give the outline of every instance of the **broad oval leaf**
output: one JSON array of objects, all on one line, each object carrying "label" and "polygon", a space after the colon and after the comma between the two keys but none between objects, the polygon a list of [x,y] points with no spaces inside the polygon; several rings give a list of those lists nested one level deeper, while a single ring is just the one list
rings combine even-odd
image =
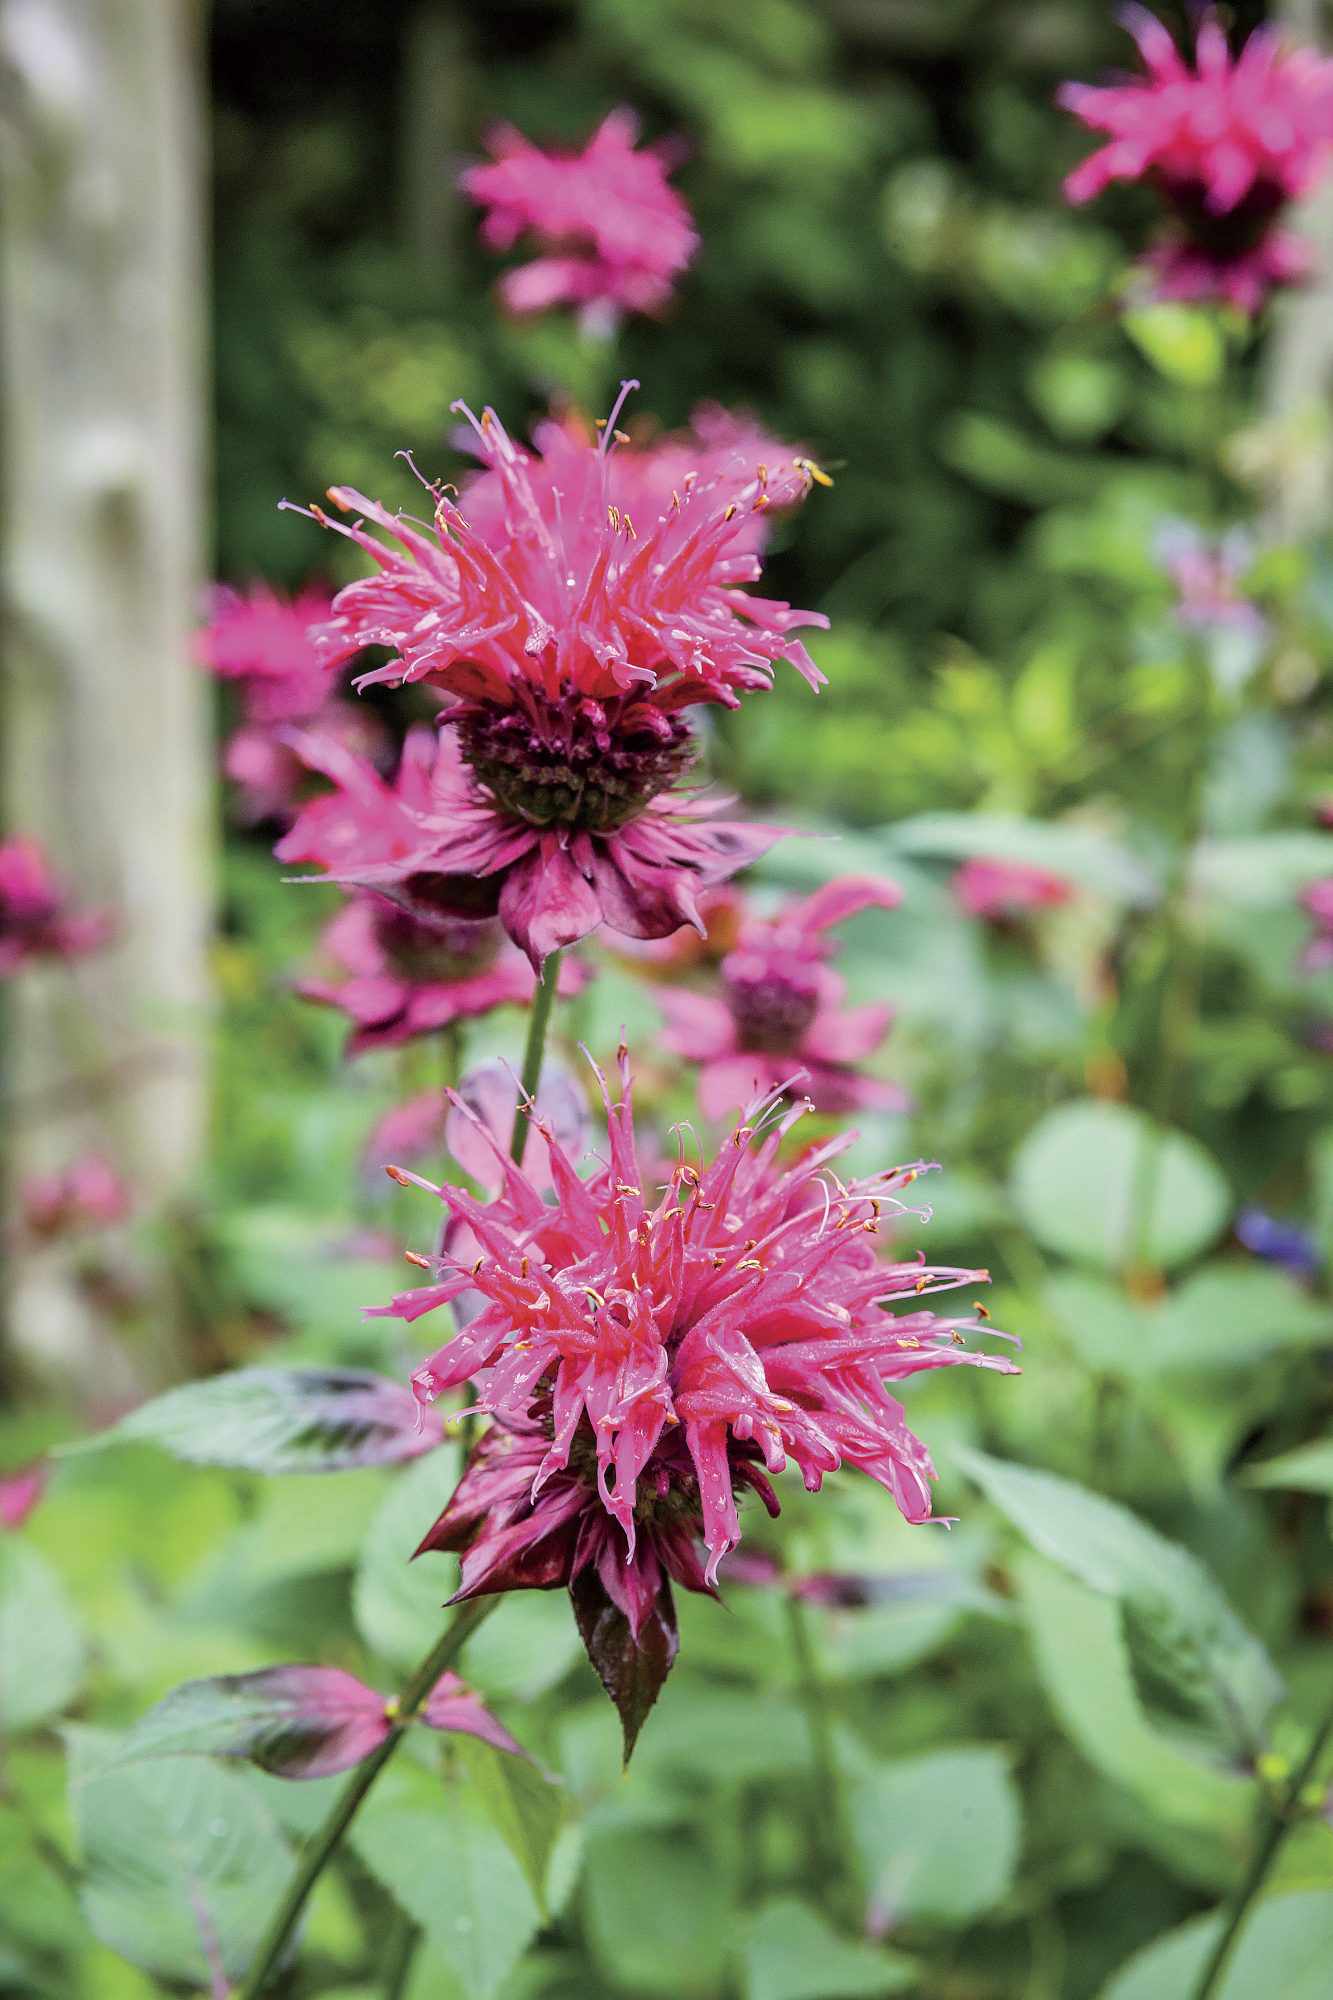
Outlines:
[{"label": "broad oval leaf", "polygon": [[1275,1458],[1248,1466],[1245,1473],[1246,1483],[1259,1486],[1333,1495],[1333,1439],[1326,1439],[1296,1448]]},{"label": "broad oval leaf", "polygon": [[[1272,1896],[1252,1909],[1214,1994],[1214,2000],[1255,2000],[1256,1995],[1269,1995],[1274,2000],[1327,2000],[1333,1956],[1333,1890],[1314,1889]],[[1100,2000],[1178,2000],[1195,1989],[1224,1920],[1221,1911],[1194,1920],[1156,1940],[1132,1958],[1101,1992]]]},{"label": "broad oval leaf", "polygon": [[243,1976],[271,1914],[275,1887],[286,1882],[292,1859],[287,1843],[244,1777],[201,1757],[124,1766],[120,1741],[105,1732],[75,1727],[67,1731],[71,1809],[85,1868],[80,1897],[89,1926],[98,1938],[132,1962],[159,1976],[217,1990]]},{"label": "broad oval leaf", "polygon": [[586,1852],[583,1905],[587,1937],[595,1963],[611,1989],[670,2000],[711,2000],[721,1989],[736,1930],[735,1890],[719,1850],[679,1834],[611,1823],[590,1830]]},{"label": "broad oval leaf", "polygon": [[812,1907],[788,1896],[767,1901],[750,1919],[743,1949],[745,2000],[881,2000],[900,1991],[920,1991],[920,1971],[909,1959],[876,1945],[845,1940]]},{"label": "broad oval leaf", "polygon": [[1262,1745],[1265,1721],[1282,1692],[1282,1683],[1263,1645],[1244,1627],[1208,1571],[1186,1550],[1166,1539],[1123,1507],[1069,1481],[960,1447],[954,1457],[1034,1547],[1097,1592],[1119,1599],[1131,1619],[1131,1633],[1153,1677],[1212,1730],[1218,1741],[1233,1752],[1249,1756]]},{"label": "broad oval leaf", "polygon": [[1084,827],[1003,815],[937,812],[915,816],[888,828],[889,849],[912,857],[963,861],[977,856],[1038,867],[1059,875],[1088,890],[1131,905],[1148,905],[1157,899],[1157,884],[1141,861],[1106,836]]},{"label": "broad oval leaf", "polygon": [[361,1369],[313,1368],[247,1368],[176,1388],[136,1409],[105,1432],[74,1447],[81,1451],[128,1440],[153,1443],[189,1462],[266,1473],[322,1473],[412,1459],[438,1445],[443,1433],[438,1415],[420,1409],[407,1387]]},{"label": "broad oval leaf", "polygon": [[36,1726],[63,1712],[81,1686],[86,1659],[83,1634],[62,1582],[42,1556],[19,1536],[0,1537],[0,1731],[7,1735]]},{"label": "broad oval leaf", "polygon": [[917,1920],[950,1924],[966,1923],[998,1905],[1010,1890],[1019,1851],[1021,1811],[1006,1752],[993,1746],[967,1745],[862,1767],[847,1787],[852,1832],[870,1917],[885,1925]]},{"label": "broad oval leaf", "polygon": [[[1187,1134],[1159,1126],[1132,1106],[1086,1099],[1060,1107],[1043,1118],[1022,1143],[1014,1161],[1011,1180],[1014,1201],[1027,1227],[1042,1246],[1082,1263],[1115,1269],[1134,1258],[1169,1269],[1198,1254],[1214,1240],[1227,1220],[1232,1200],[1224,1175],[1207,1151]],[[1135,1241],[1139,1197],[1148,1188],[1148,1223],[1141,1243]]]}]

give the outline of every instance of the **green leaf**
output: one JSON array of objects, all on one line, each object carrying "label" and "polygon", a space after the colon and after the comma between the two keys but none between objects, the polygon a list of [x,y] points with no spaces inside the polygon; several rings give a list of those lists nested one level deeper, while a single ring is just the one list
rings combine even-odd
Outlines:
[{"label": "green leaf", "polygon": [[[1060,1107],[1043,1118],[1022,1143],[1014,1162],[1011,1183],[1014,1201],[1027,1227],[1043,1246],[1078,1261],[1113,1269],[1140,1253],[1150,1264],[1172,1267],[1204,1250],[1224,1226],[1232,1203],[1226,1180],[1212,1157],[1189,1135],[1159,1126],[1131,1106],[1086,1099]],[[1149,1220],[1142,1245],[1133,1242],[1140,1188],[1146,1184],[1150,1191]]]},{"label": "green leaf", "polygon": [[1166,1539],[1121,1506],[1057,1476],[992,1458],[971,1448],[957,1448],[956,1460],[1032,1545],[1091,1588],[1122,1602],[1151,1673],[1212,1728],[1220,1741],[1236,1753],[1250,1754],[1262,1744],[1264,1725],[1283,1687],[1263,1645],[1243,1626],[1211,1576],[1190,1553]]},{"label": "green leaf", "polygon": [[1253,1809],[1250,1783],[1191,1757],[1147,1721],[1135,1687],[1118,1606],[1040,1559],[1027,1555],[1014,1565],[1041,1680],[1065,1731],[1091,1765],[1135,1795],[1152,1814],[1176,1827],[1196,1829],[1237,1843],[1244,1837]]},{"label": "green leaf", "polygon": [[484,1742],[457,1738],[451,1747],[451,1771],[462,1774],[525,1874],[543,1918],[548,1917],[548,1893],[553,1857],[565,1816],[565,1793],[529,1761],[502,1752]]},{"label": "green leaf", "polygon": [[1012,1884],[1020,1842],[1020,1808],[1006,1753],[992,1746],[966,1746],[861,1768],[848,1786],[848,1803],[859,1868],[871,1910],[892,1920],[964,1924],[1002,1903]]},{"label": "green leaf", "polygon": [[8,1736],[51,1719],[67,1708],[81,1686],[86,1664],[85,1646],[80,1625],[61,1581],[42,1556],[19,1534],[0,1535],[0,1731]]},{"label": "green leaf", "polygon": [[1156,1311],[1147,1314],[1151,1335],[1135,1358],[1154,1370],[1248,1368],[1272,1353],[1333,1343],[1333,1316],[1328,1307],[1278,1270],[1238,1259],[1216,1261],[1191,1274]]},{"label": "green leaf", "polygon": [[[1271,1995],[1273,2000],[1328,2000],[1333,1948],[1333,1890],[1319,1889],[1269,1897],[1250,1912],[1213,2000],[1255,2000],[1256,1995]],[[1156,1940],[1132,1958],[1101,1992],[1100,2000],[1177,2000],[1193,1991],[1219,1935],[1224,1915],[1219,1912],[1194,1920]]]},{"label": "green leaf", "polygon": [[265,1473],[324,1473],[415,1458],[440,1443],[440,1420],[420,1411],[408,1388],[365,1371],[339,1368],[241,1369],[174,1389],[136,1409],[110,1429],[72,1448],[81,1452],[129,1440],[154,1443],[189,1462]]},{"label": "green leaf", "polygon": [[1242,839],[1210,839],[1195,850],[1191,874],[1193,884],[1199,892],[1226,904],[1250,907],[1289,905],[1313,879],[1333,873],[1333,837],[1315,832],[1286,831],[1257,835]]},{"label": "green leaf", "polygon": [[882,1996],[919,1988],[919,1971],[909,1959],[875,1945],[847,1942],[812,1907],[789,1896],[767,1901],[749,1920],[742,1952],[745,2000],[882,2000]]},{"label": "green leaf", "polygon": [[199,1757],[125,1767],[122,1742],[104,1732],[74,1727],[67,1731],[71,1809],[86,1870],[81,1899],[87,1921],[97,1937],[137,1965],[167,1978],[215,1986],[219,1973],[234,1981],[243,1974],[271,1913],[275,1893],[287,1878],[293,1857],[271,1818],[242,1777]]},{"label": "green leaf", "polygon": [[1264,1487],[1289,1488],[1294,1490],[1333,1495],[1333,1438],[1302,1446],[1273,1459],[1248,1466],[1244,1474],[1246,1483]]},{"label": "green leaf", "polygon": [[491,1798],[473,1780],[462,1757],[449,1779],[400,1757],[386,1768],[352,1825],[349,1838],[365,1864],[399,1904],[426,1932],[430,1943],[448,1963],[471,2000],[488,2000],[512,1970],[540,1924],[541,1912],[523,1866],[494,1821]]},{"label": "green leaf", "polygon": [[600,1827],[589,1835],[585,1867],[584,1908],[588,1943],[597,1966],[616,1989],[675,2000],[714,1995],[721,1985],[736,1923],[728,1874],[699,1841],[639,1828],[616,1825]]},{"label": "green leaf", "polygon": [[1125,310],[1121,315],[1121,326],[1148,361],[1170,382],[1186,388],[1205,388],[1219,382],[1226,359],[1226,344],[1217,318],[1194,306],[1169,302],[1157,302]]},{"label": "green leaf", "polygon": [[443,1605],[457,1587],[458,1562],[431,1550],[413,1562],[414,1552],[443,1509],[459,1479],[459,1451],[451,1441],[395,1476],[385,1498],[373,1515],[360,1552],[353,1585],[353,1614],[357,1628],[368,1647],[382,1658],[405,1669],[414,1666],[439,1636],[445,1616]]}]

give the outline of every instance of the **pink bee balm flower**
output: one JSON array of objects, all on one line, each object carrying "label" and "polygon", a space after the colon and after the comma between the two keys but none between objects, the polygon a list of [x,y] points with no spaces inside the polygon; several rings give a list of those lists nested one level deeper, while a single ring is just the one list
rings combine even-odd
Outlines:
[{"label": "pink bee balm flower", "polygon": [[534,238],[542,254],[510,271],[501,281],[501,299],[516,314],[532,314],[563,304],[577,307],[589,328],[610,331],[623,313],[657,313],[670,301],[674,281],[693,258],[699,240],[686,204],[667,180],[672,161],[668,147],[635,148],[638,120],[625,108],[609,114],[579,153],[544,152],[511,126],[498,127],[486,139],[492,159],[469,168],[461,177],[461,189],[486,212],[481,236],[493,250],[508,252],[525,234]]},{"label": "pink bee balm flower", "polygon": [[209,621],[196,636],[197,657],[219,678],[237,685],[243,718],[224,746],[223,769],[238,791],[243,821],[289,820],[305,783],[306,769],[284,736],[286,727],[298,724],[313,726],[336,743],[371,757],[383,750],[384,733],[376,718],[337,698],[311,635],[312,627],[327,622],[333,606],[327,593],[309,588],[289,601],[259,583],[243,593],[219,586],[209,596]]},{"label": "pink bee balm flower", "polygon": [[1301,902],[1314,927],[1313,934],[1306,945],[1301,960],[1302,969],[1308,972],[1324,971],[1333,966],[1333,875],[1314,881],[1303,893]]},{"label": "pink bee balm flower", "polygon": [[[528,960],[509,942],[495,919],[474,920],[443,915],[427,918],[407,913],[382,897],[367,892],[354,897],[326,928],[322,943],[324,953],[344,974],[343,978],[303,980],[297,987],[304,998],[342,1010],[353,1024],[346,1051],[352,1057],[374,1047],[397,1046],[419,1035],[437,1032],[461,1020],[478,1018],[503,1005],[529,1005],[537,980]],[[579,968],[570,961],[561,966],[559,991],[568,995],[583,984]]]},{"label": "pink bee balm flower", "polygon": [[21,836],[0,844],[0,980],[9,977],[31,962],[44,958],[71,959],[99,948],[109,941],[114,926],[108,911],[72,913],[38,842]]},{"label": "pink bee balm flower", "polygon": [[892,1025],[892,1008],[881,1004],[845,1008],[845,981],[826,964],[833,948],[828,929],[867,907],[894,908],[901,894],[890,882],[850,877],[831,882],[810,897],[789,902],[773,918],[742,920],[739,940],[721,964],[721,998],[678,988],[660,988],[656,995],[666,1021],[665,1043],[699,1067],[699,1100],[707,1116],[719,1117],[802,1072],[802,1087],[814,1108],[834,1114],[857,1108],[904,1109],[906,1096],[896,1085],[864,1074],[856,1067],[880,1045]]},{"label": "pink bee balm flower", "polygon": [[23,1182],[20,1192],[20,1208],[25,1226],[33,1236],[55,1237],[86,1229],[107,1228],[127,1219],[133,1207],[131,1191],[121,1174],[104,1156],[91,1151],[80,1156],[60,1172],[31,1176]]},{"label": "pink bee balm flower", "polygon": [[966,915],[999,925],[1011,924],[1038,910],[1066,903],[1073,893],[1071,884],[1059,875],[1029,864],[977,857],[964,862],[954,874],[951,885],[955,898]]},{"label": "pink bee balm flower", "polygon": [[1059,95],[1063,105],[1109,141],[1068,177],[1065,194],[1076,204],[1093,198],[1114,180],[1148,180],[1172,215],[1170,234],[1146,258],[1159,297],[1182,300],[1217,298],[1253,314],[1274,286],[1292,283],[1309,269],[1307,246],[1277,223],[1287,204],[1312,189],[1326,167],[1333,136],[1333,64],[1309,49],[1286,49],[1272,28],[1252,32],[1234,61],[1215,11],[1205,12],[1198,25],[1194,67],[1182,56],[1164,25],[1143,7],[1132,6],[1122,16],[1141,53],[1147,73],[1102,88],[1067,83]]},{"label": "pink bee balm flower", "polygon": [[[925,1370],[962,1363],[1014,1372],[1011,1363],[965,1347],[975,1316],[937,1317],[922,1304],[924,1294],[985,1281],[984,1272],[881,1259],[876,1241],[884,1224],[907,1212],[897,1195],[923,1172],[921,1164],[842,1184],[832,1166],[855,1135],[841,1135],[782,1167],[778,1149],[802,1108],[791,1109],[761,1136],[776,1099],[756,1102],[711,1165],[676,1164],[662,1188],[646,1191],[635,1146],[627,1055],[620,1051],[621,1102],[606,1101],[608,1157],[586,1183],[538,1113],[558,1199],[551,1205],[494,1144],[501,1191],[487,1204],[454,1187],[428,1188],[473,1233],[480,1253],[468,1263],[445,1254],[426,1262],[434,1281],[378,1310],[411,1322],[473,1290],[485,1308],[414,1373],[413,1390],[424,1405],[468,1380],[500,1431],[473,1460],[465,1485],[425,1545],[437,1546],[470,1528],[461,1596],[530,1584],[552,1588],[592,1568],[607,1608],[642,1639],[649,1606],[658,1624],[672,1624],[666,1573],[694,1589],[712,1589],[722,1560],[740,1539],[737,1490],[753,1487],[776,1509],[769,1478],[793,1460],[810,1491],[844,1464],[882,1483],[909,1522],[929,1518],[932,1464],[889,1386]],[[605,1553],[611,1522],[619,1530],[614,1562]],[[905,1298],[910,1309],[899,1317],[884,1308]]]},{"label": "pink bee balm flower", "polygon": [[[661,491],[661,478],[628,452],[622,473],[615,424],[627,384],[598,445],[581,440],[567,427],[545,426],[536,455],[517,449],[489,409],[474,426],[485,471],[464,488],[462,508],[437,488],[433,528],[411,523],[344,489],[332,489],[337,506],[361,509],[397,546],[313,510],[316,519],[357,541],[378,563],[378,575],[346,586],[317,642],[334,668],[368,645],[388,646],[397,657],[361,682],[430,680],[453,694],[416,842],[402,849],[412,872],[466,883],[468,906],[437,902],[447,915],[495,913],[534,964],[603,924],[632,937],[659,937],[697,919],[697,893],[723,881],[775,839],[774,831],[709,822],[713,807],[677,791],[695,751],[683,710],[700,701],[738,705],[742,692],[769,687],[779,659],[792,663],[814,687],[822,679],[793,628],[826,621],[745,591],[762,569],[753,517],[802,498],[817,474],[805,459],[745,466],[732,437],[705,452],[706,477],[684,481],[655,516],[630,517],[627,501]],[[349,848],[342,880],[385,890],[402,903],[401,874],[380,858],[374,875]],[[283,858],[329,859],[285,843]]]}]

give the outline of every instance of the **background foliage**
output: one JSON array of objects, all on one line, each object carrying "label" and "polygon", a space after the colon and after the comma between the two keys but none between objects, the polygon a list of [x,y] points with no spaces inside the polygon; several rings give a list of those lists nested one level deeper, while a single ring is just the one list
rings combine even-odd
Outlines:
[{"label": "background foliage", "polygon": [[[898,1004],[889,1068],[917,1097],[911,1120],[869,1120],[865,1158],[941,1158],[930,1255],[994,1265],[996,1320],[1025,1338],[1022,1382],[924,1380],[914,1398],[957,1529],[909,1531],[868,1481],[785,1493],[782,1524],[746,1529],[793,1572],[862,1577],[863,1606],[805,1609],[806,1658],[780,1589],[734,1586],[727,1607],[682,1603],[682,1655],[627,1777],[563,1596],[516,1598],[470,1643],[462,1669],[556,1780],[514,1806],[494,1752],[456,1738],[403,1755],[358,1823],[352,1857],[317,1893],[292,1994],[369,2000],[404,1914],[424,1928],[407,2000],[734,1999],[1179,2000],[1241,1865],[1261,1790],[1281,1784],[1328,1692],[1330,1323],[1325,1291],[1247,1253],[1232,1225],[1255,1202],[1333,1244],[1327,985],[1299,975],[1299,890],[1331,865],[1310,811],[1329,773],[1329,572],[1323,548],[1267,547],[1251,576],[1272,640],[1245,690],[1207,696],[1217,661],[1176,624],[1153,538],[1167,516],[1217,527],[1261,513],[1280,447],[1262,426],[1263,344],[1210,314],[1113,309],[1146,217],[1132,193],[1074,215],[1058,189],[1082,142],[1050,102],[1056,82],[1124,59],[1102,5],[971,0],[614,0],[377,10],[219,0],[213,17],[217,574],[300,582],[331,550],[273,502],[341,482],[406,499],[399,446],[448,476],[453,398],[493,402],[516,430],[559,389],[597,410],[622,373],[642,378],[641,409],[674,426],[707,399],[747,406],[835,473],[779,542],[774,590],[831,614],[818,702],[794,678],[714,730],[712,765],[751,802],[839,839],[787,844],[772,880],[883,869],[905,885],[904,909],[856,920],[844,961],[855,991]],[[0,1539],[6,1769],[0,1803],[0,1990],[118,2000],[207,1981],[192,1895],[242,1959],[331,1780],[298,1787],[197,1757],[114,1768],[120,1733],[180,1680],[309,1657],[390,1688],[434,1636],[445,1586],[403,1560],[453,1483],[452,1446],[398,1469],[270,1478],[176,1463],[142,1441],[68,1459],[22,1533]],[[373,1116],[430,1075],[430,1051],[341,1066],[338,1025],[290,992],[328,899],[282,886],[262,837],[230,836],[218,949],[218,1116],[210,1177],[172,1241],[195,1372],[293,1358],[406,1375],[417,1347],[397,1324],[357,1316],[399,1285],[397,1252],[429,1227],[408,1196],[367,1182],[358,1155]],[[488,261],[448,182],[492,118],[573,139],[620,100],[691,145],[681,176],[705,245],[670,318],[591,349],[565,324],[498,324]],[[1333,1835],[1316,1815],[1291,1837],[1224,1992],[1312,1996],[1333,1943]],[[1039,861],[1074,881],[1076,898],[1032,929],[992,936],[957,911],[947,877],[972,852]],[[655,1010],[612,962],[581,1002],[577,1030],[604,1053],[623,1026],[648,1051]],[[1147,1111],[1177,1128],[1144,1243],[1126,1240]],[[86,1423],[87,1410],[42,1407],[6,1425],[13,1460]],[[808,1725],[811,1676],[826,1690],[840,1782],[831,1801]],[[1186,953],[1192,966],[1185,1032],[1164,1066],[1161,1005]],[[688,1102],[685,1083],[647,1061],[666,1113]],[[1206,702],[1220,717],[1189,821]],[[502,1018],[474,1050],[514,1049],[519,1024]]]}]

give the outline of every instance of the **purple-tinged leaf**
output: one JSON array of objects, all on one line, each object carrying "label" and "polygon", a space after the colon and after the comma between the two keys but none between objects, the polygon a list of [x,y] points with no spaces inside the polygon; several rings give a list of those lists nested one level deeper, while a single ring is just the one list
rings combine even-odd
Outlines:
[{"label": "purple-tinged leaf", "polygon": [[330,1472],[411,1459],[439,1444],[443,1433],[438,1415],[421,1411],[407,1387],[364,1370],[313,1368],[247,1368],[176,1388],[136,1409],[110,1429],[74,1449],[87,1449],[122,1441],[153,1442],[184,1460],[269,1474]]},{"label": "purple-tinged leaf", "polygon": [[[328,1776],[359,1763],[385,1740],[394,1724],[396,1709],[390,1700],[339,1668],[294,1664],[238,1675],[199,1679],[177,1687],[144,1716],[124,1741],[121,1756],[126,1761],[186,1754],[246,1759],[277,1777],[303,1780]],[[445,1673],[416,1720],[438,1730],[467,1733],[513,1755],[524,1756],[521,1747],[456,1675]]]},{"label": "purple-tinged leaf", "polygon": [[509,1734],[475,1694],[454,1674],[446,1672],[437,1683],[422,1712],[422,1720],[437,1730],[472,1735],[500,1750],[521,1757],[527,1756],[520,1744]]},{"label": "purple-tinged leaf", "polygon": [[620,1716],[624,1743],[624,1760],[627,1765],[642,1726],[670,1670],[678,1649],[678,1630],[670,1586],[665,1582],[636,1642],[627,1618],[609,1597],[591,1565],[575,1578],[569,1588],[576,1620],[590,1660]]},{"label": "purple-tinged leaf", "polygon": [[341,1669],[308,1665],[291,1665],[240,1675],[215,1677],[185,1683],[164,1697],[132,1730],[122,1746],[126,1761],[178,1754],[199,1754],[247,1759],[274,1775],[291,1779],[313,1779],[347,1769],[375,1749],[391,1729],[385,1698]]}]

